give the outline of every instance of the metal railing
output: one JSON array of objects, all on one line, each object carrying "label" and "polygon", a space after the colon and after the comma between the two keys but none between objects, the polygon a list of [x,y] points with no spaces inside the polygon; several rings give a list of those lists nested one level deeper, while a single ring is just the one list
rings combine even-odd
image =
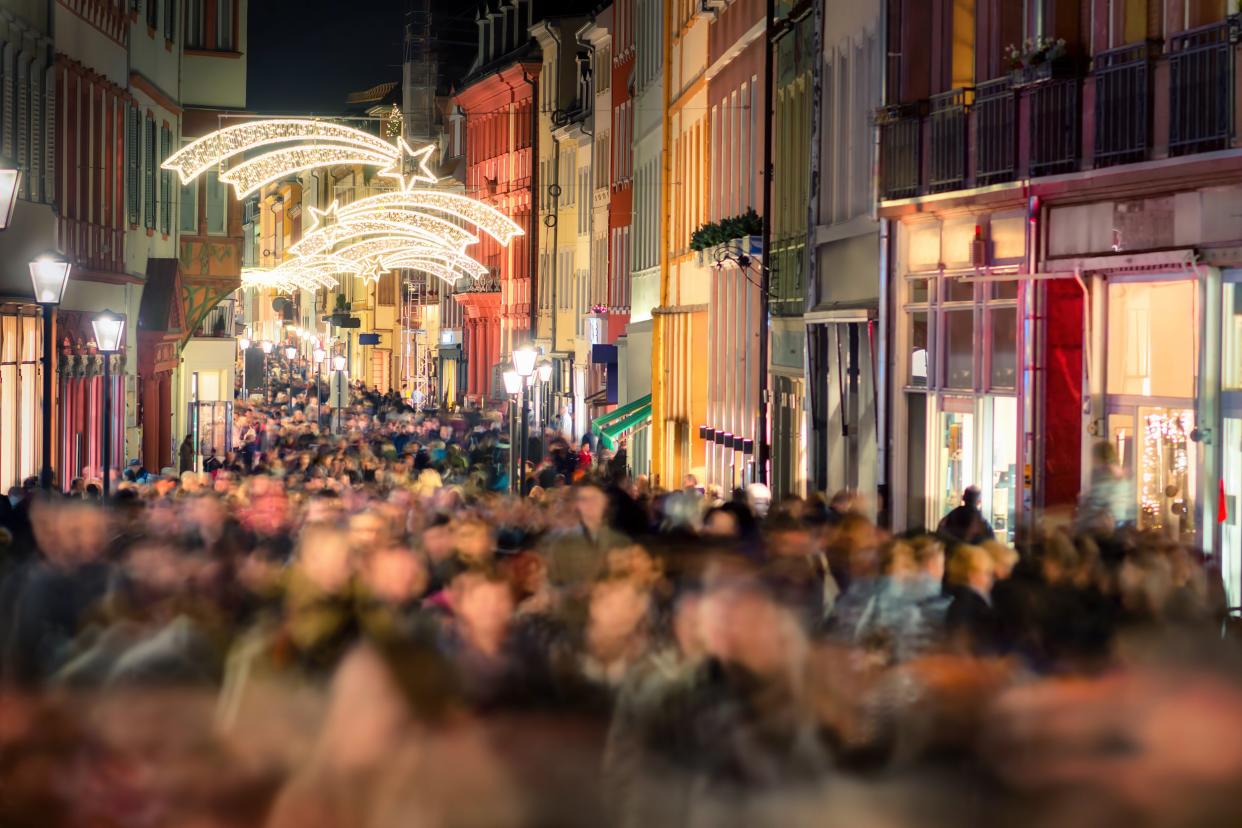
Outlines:
[{"label": "metal railing", "polygon": [[1015,178],[1017,153],[1016,100],[1010,76],[979,84],[976,88],[973,107],[976,121],[976,185],[983,186],[1010,181]]},{"label": "metal railing", "polygon": [[920,120],[916,112],[907,107],[899,106],[889,106],[877,111],[877,121],[880,131],[880,145],[881,161],[880,190],[882,199],[893,199],[910,197],[918,194],[920,185]]},{"label": "metal railing", "polygon": [[1152,51],[1148,42],[1100,52],[1094,57],[1095,106],[1094,165],[1100,167],[1145,160],[1150,142],[1151,61]]},{"label": "metal railing", "polygon": [[1077,77],[1049,81],[1031,89],[1029,98],[1030,112],[1030,173],[1032,177],[1071,172],[1077,169],[1080,143],[1079,117],[1080,81]]},{"label": "metal railing", "polygon": [[930,165],[928,187],[932,193],[961,188],[965,184],[967,172],[968,142],[968,113],[974,93],[973,88],[960,88],[931,97],[929,115],[930,141]]},{"label": "metal railing", "polygon": [[207,312],[197,329],[196,336],[201,337],[214,337],[219,338],[235,336],[235,304],[233,300],[227,298]]},{"label": "metal railing", "polygon": [[1188,30],[1171,37],[1168,43],[1170,79],[1170,122],[1169,155],[1182,155],[1221,149],[1228,146],[1232,133],[1234,82],[1232,45],[1238,40],[1238,18],[1231,18],[1224,22]]}]

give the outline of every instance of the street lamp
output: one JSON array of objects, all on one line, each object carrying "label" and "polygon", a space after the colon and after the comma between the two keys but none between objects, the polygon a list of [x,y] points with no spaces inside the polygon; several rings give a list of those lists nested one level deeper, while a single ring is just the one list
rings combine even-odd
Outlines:
[{"label": "street lamp", "polygon": [[0,164],[0,230],[6,229],[10,225],[22,178],[22,172],[15,164],[7,160],[2,160]]},{"label": "street lamp", "polygon": [[317,428],[319,423],[321,412],[320,383],[322,364],[326,355],[326,351],[317,345],[312,352],[312,358],[315,368],[315,413]]},{"label": "street lamp", "polygon": [[[41,306],[43,334],[42,421],[42,463],[40,477],[41,486],[46,490],[52,487],[52,389],[54,346],[53,319],[55,307],[61,302],[71,267],[69,262],[58,257],[45,256],[28,263],[36,302]],[[0,184],[3,184],[3,171],[0,171]]]},{"label": "street lamp", "polygon": [[332,357],[332,364],[333,368],[336,373],[335,379],[337,390],[337,431],[339,432],[343,424],[342,413],[345,403],[345,399],[347,395],[347,389],[343,387],[347,362],[346,356],[342,354],[337,354]]},{"label": "street lamp", "polygon": [[523,488],[521,481],[524,476],[524,466],[521,456],[521,448],[518,444],[520,431],[518,424],[517,402],[524,389],[524,381],[517,371],[511,369],[503,372],[502,376],[506,392],[509,396],[510,487],[510,491],[521,493]]},{"label": "street lamp", "polygon": [[528,346],[513,350],[512,357],[513,369],[519,375],[524,378],[529,377],[534,371],[538,354],[536,350]]},{"label": "street lamp", "polygon": [[246,353],[253,343],[247,336],[243,336],[238,339],[238,346],[241,352],[242,372],[241,379],[242,377],[241,391],[243,401],[248,398],[247,377]]},{"label": "street lamp", "polygon": [[537,371],[539,381],[545,383],[549,381],[551,376],[553,366],[550,361],[545,361],[538,366]]},{"label": "street lamp", "polygon": [[288,363],[286,367],[287,381],[287,390],[289,413],[291,417],[294,412],[294,408],[292,390],[292,385],[294,366],[294,361],[298,352],[296,347],[292,346],[285,347],[285,356]]},{"label": "street lamp", "polygon": [[125,323],[125,318],[108,310],[104,310],[93,318],[92,325],[98,350],[103,356],[104,371],[102,428],[103,432],[102,453],[103,479],[102,483],[104,500],[109,497],[110,491],[112,414],[111,387],[111,356],[121,349]]},{"label": "street lamp", "polygon": [[263,340],[260,345],[262,352],[266,355],[270,355],[273,349],[273,343],[269,340]]}]

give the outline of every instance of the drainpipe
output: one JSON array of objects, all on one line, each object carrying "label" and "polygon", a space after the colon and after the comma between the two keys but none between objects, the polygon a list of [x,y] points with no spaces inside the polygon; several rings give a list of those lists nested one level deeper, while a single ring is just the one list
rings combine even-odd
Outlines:
[{"label": "drainpipe", "polygon": [[524,64],[521,67],[523,80],[531,87],[530,148],[530,185],[531,201],[529,213],[528,244],[528,260],[529,291],[528,302],[529,324],[528,339],[534,340],[537,330],[538,302],[538,215],[539,195],[541,183],[538,176],[538,147],[539,119],[538,107],[539,93],[537,76],[530,76]]},{"label": "drainpipe", "polygon": [[762,254],[763,264],[760,277],[760,332],[758,362],[759,374],[759,395],[755,438],[758,482],[767,484],[769,480],[770,449],[768,431],[770,392],[769,348],[770,330],[770,251],[772,239],[772,182],[773,160],[772,156],[773,136],[772,100],[773,94],[773,33],[775,13],[775,0],[766,0],[764,43],[764,133],[762,166],[764,190],[762,196],[763,213]]},{"label": "drainpipe", "polygon": [[660,291],[658,312],[653,313],[652,371],[651,379],[652,397],[651,467],[653,483],[660,484],[666,471],[664,459],[667,436],[665,426],[665,375],[668,369],[664,352],[665,313],[670,301],[669,280],[669,198],[671,170],[671,154],[669,148],[671,137],[671,121],[669,114],[671,99],[671,74],[669,70],[672,50],[672,4],[666,1],[663,5],[662,58],[662,85],[661,210],[658,235],[660,250]]}]

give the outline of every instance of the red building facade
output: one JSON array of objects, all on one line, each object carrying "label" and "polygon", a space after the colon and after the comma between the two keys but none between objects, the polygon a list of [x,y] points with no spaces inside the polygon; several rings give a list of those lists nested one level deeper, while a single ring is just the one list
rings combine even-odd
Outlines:
[{"label": "red building facade", "polygon": [[624,334],[630,319],[631,301],[630,291],[631,247],[634,110],[634,101],[630,82],[635,60],[635,33],[634,0],[615,0],[613,8],[611,100],[612,106],[609,224],[608,301],[610,309],[605,341],[613,343]]},{"label": "red building facade", "polygon": [[517,54],[512,60],[472,77],[454,98],[466,117],[466,192],[508,215],[526,232],[504,247],[486,235],[468,252],[489,268],[490,277],[456,294],[467,315],[463,334],[467,363],[467,397],[482,402],[503,391],[494,382],[502,357],[531,336],[531,240],[538,237],[532,223],[533,155],[536,122],[533,105],[540,63],[537,58]]}]

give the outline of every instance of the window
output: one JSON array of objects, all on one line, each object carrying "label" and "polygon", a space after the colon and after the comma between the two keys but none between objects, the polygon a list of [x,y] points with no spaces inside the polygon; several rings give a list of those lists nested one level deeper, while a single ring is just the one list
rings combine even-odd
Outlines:
[{"label": "window", "polygon": [[146,20],[148,27],[154,30],[158,28],[159,5],[162,0],[146,0]]},{"label": "window", "polygon": [[[161,233],[167,236],[171,231],[171,218],[173,193],[172,172],[161,168],[159,185],[160,189],[159,198],[159,228]],[[161,164],[171,153],[171,132],[167,125],[161,127],[160,144],[160,158]]]},{"label": "window", "polygon": [[1107,390],[1109,394],[1174,398],[1194,398],[1197,371],[1198,325],[1195,282],[1190,279],[1170,282],[1115,282],[1108,285],[1108,331]]},{"label": "window", "polygon": [[186,48],[226,51],[234,51],[236,47],[234,31],[236,17],[235,0],[188,0],[186,18],[186,37],[185,44]]},{"label": "window", "polygon": [[180,188],[179,228],[181,233],[197,235],[198,231],[198,184],[196,180]]},{"label": "window", "polygon": [[207,231],[209,235],[224,235],[226,225],[227,197],[226,185],[219,181],[217,171],[211,170],[206,175],[204,179],[207,192],[206,206],[207,218]]},{"label": "window", "polygon": [[154,119],[149,115],[145,120],[144,127],[143,182],[143,225],[148,229],[155,229],[155,211],[156,194],[155,171],[157,163],[156,129]]},{"label": "window", "polygon": [[126,190],[128,223],[132,226],[137,226],[139,219],[140,196],[139,165],[141,146],[141,137],[139,125],[139,116],[137,108],[132,106],[126,108]]},{"label": "window", "polygon": [[176,16],[177,0],[164,0],[164,7],[163,30],[165,39],[171,41],[175,40],[176,24]]}]

